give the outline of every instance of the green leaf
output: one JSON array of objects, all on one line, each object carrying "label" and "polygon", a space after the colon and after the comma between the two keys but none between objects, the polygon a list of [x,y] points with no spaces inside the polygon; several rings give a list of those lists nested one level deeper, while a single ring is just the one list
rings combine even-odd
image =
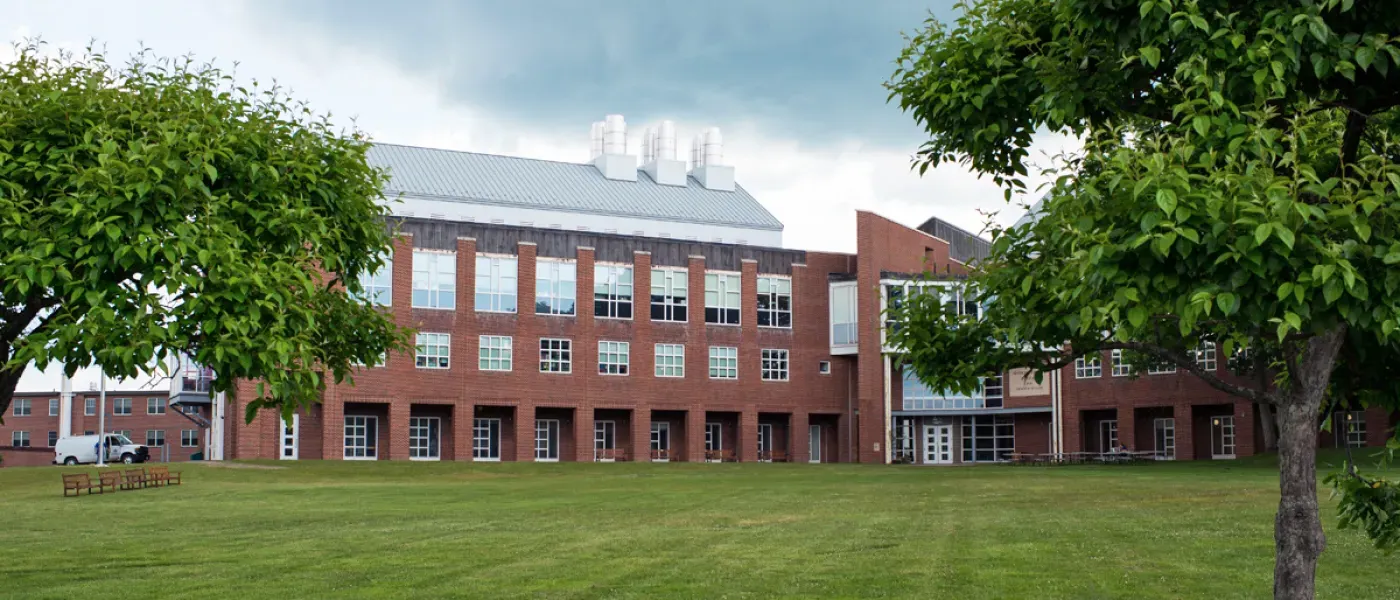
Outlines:
[{"label": "green leaf", "polygon": [[1196,132],[1203,137],[1206,136],[1210,128],[1210,118],[1205,115],[1198,115],[1192,118],[1192,125]]},{"label": "green leaf", "polygon": [[1354,57],[1356,64],[1364,70],[1370,66],[1375,57],[1375,50],[1367,46],[1361,46],[1356,51]]},{"label": "green leaf", "polygon": [[1129,323],[1134,327],[1140,327],[1145,323],[1147,316],[1147,311],[1142,305],[1132,306],[1128,313]]},{"label": "green leaf", "polygon": [[1238,308],[1238,300],[1234,294],[1228,292],[1224,292],[1217,295],[1215,299],[1216,304],[1224,314],[1228,316],[1234,314]]},{"label": "green leaf", "polygon": [[1269,235],[1272,230],[1272,223],[1260,223],[1255,230],[1254,237],[1257,245],[1262,246],[1269,236]]},{"label": "green leaf", "polygon": [[1177,199],[1175,194],[1172,190],[1165,188],[1159,188],[1156,194],[1156,203],[1169,218],[1175,210],[1177,205]]},{"label": "green leaf", "polygon": [[1277,291],[1278,300],[1282,301],[1293,292],[1294,286],[1293,282],[1285,282],[1280,285]]},{"label": "green leaf", "polygon": [[1279,226],[1274,228],[1276,234],[1280,241],[1291,250],[1294,247],[1295,237],[1294,233],[1290,230],[1283,227]]},{"label": "green leaf", "polygon": [[1152,67],[1157,67],[1160,62],[1161,54],[1159,49],[1150,46],[1139,48],[1139,53],[1146,64]]},{"label": "green leaf", "polygon": [[1364,221],[1357,221],[1355,225],[1355,229],[1362,242],[1369,241],[1372,232],[1372,228],[1370,224]]},{"label": "green leaf", "polygon": [[1295,330],[1301,331],[1301,318],[1296,314],[1292,312],[1285,312],[1285,321]]}]

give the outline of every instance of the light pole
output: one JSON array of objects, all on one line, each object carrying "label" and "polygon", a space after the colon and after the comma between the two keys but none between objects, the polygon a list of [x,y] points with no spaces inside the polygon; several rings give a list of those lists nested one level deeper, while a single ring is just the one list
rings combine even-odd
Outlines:
[{"label": "light pole", "polygon": [[105,370],[100,370],[99,405],[99,431],[97,467],[106,467],[107,442],[108,438],[105,429],[105,401],[106,397],[105,382]]}]

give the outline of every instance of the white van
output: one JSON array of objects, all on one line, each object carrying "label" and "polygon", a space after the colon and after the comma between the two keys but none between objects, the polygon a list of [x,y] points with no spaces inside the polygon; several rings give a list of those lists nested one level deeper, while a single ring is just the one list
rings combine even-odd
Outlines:
[{"label": "white van", "polygon": [[[76,465],[82,463],[96,463],[99,435],[84,435],[61,438],[56,442],[53,464]],[[106,433],[107,462],[137,463],[144,462],[149,459],[149,449],[143,445],[137,445],[124,435],[117,433]]]}]

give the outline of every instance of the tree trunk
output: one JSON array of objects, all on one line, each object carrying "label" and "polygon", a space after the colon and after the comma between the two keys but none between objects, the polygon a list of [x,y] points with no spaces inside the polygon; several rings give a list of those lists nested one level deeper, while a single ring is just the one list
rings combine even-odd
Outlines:
[{"label": "tree trunk", "polygon": [[1264,451],[1274,451],[1278,449],[1278,427],[1275,416],[1274,405],[1266,403],[1256,403],[1256,410],[1260,417],[1262,429],[1262,443]]},{"label": "tree trunk", "polygon": [[[8,414],[14,392],[21,377],[24,371],[24,366],[14,370],[0,370],[0,423],[4,422],[3,415]],[[8,356],[8,352],[0,353],[0,358]]]},{"label": "tree trunk", "polygon": [[1314,599],[1316,563],[1327,543],[1321,527],[1317,497],[1316,448],[1319,412],[1345,331],[1344,325],[1335,329],[1304,342],[1291,370],[1288,392],[1281,398],[1278,413],[1279,437],[1280,499],[1276,520],[1276,558],[1274,596],[1276,600],[1310,600]]}]

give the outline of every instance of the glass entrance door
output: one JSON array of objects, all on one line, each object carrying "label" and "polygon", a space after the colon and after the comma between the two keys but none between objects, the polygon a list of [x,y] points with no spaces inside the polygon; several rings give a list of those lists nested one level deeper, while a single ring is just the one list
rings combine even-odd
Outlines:
[{"label": "glass entrance door", "polygon": [[1213,459],[1235,459],[1235,428],[1233,416],[1211,417],[1211,453]]},{"label": "glass entrance door", "polygon": [[283,429],[281,437],[281,447],[280,460],[297,460],[299,457],[299,446],[298,442],[299,432],[299,414],[294,413],[290,422],[283,421]]},{"label": "glass entrance door", "polygon": [[1175,460],[1175,434],[1173,418],[1156,418],[1154,422],[1154,457],[1159,460]]},{"label": "glass entrance door", "polygon": [[809,460],[810,463],[822,463],[822,431],[820,425],[809,425],[809,447],[810,451]]},{"label": "glass entrance door", "polygon": [[560,421],[555,419],[536,419],[535,450],[535,461],[540,462],[555,462],[559,460],[560,452]]},{"label": "glass entrance door", "polygon": [[927,425],[924,428],[925,444],[924,463],[929,464],[952,464],[952,425]]},{"label": "glass entrance door", "polygon": [[652,460],[658,462],[665,462],[669,461],[670,442],[669,429],[669,422],[663,421],[653,421],[651,424],[651,440],[650,447]]}]

